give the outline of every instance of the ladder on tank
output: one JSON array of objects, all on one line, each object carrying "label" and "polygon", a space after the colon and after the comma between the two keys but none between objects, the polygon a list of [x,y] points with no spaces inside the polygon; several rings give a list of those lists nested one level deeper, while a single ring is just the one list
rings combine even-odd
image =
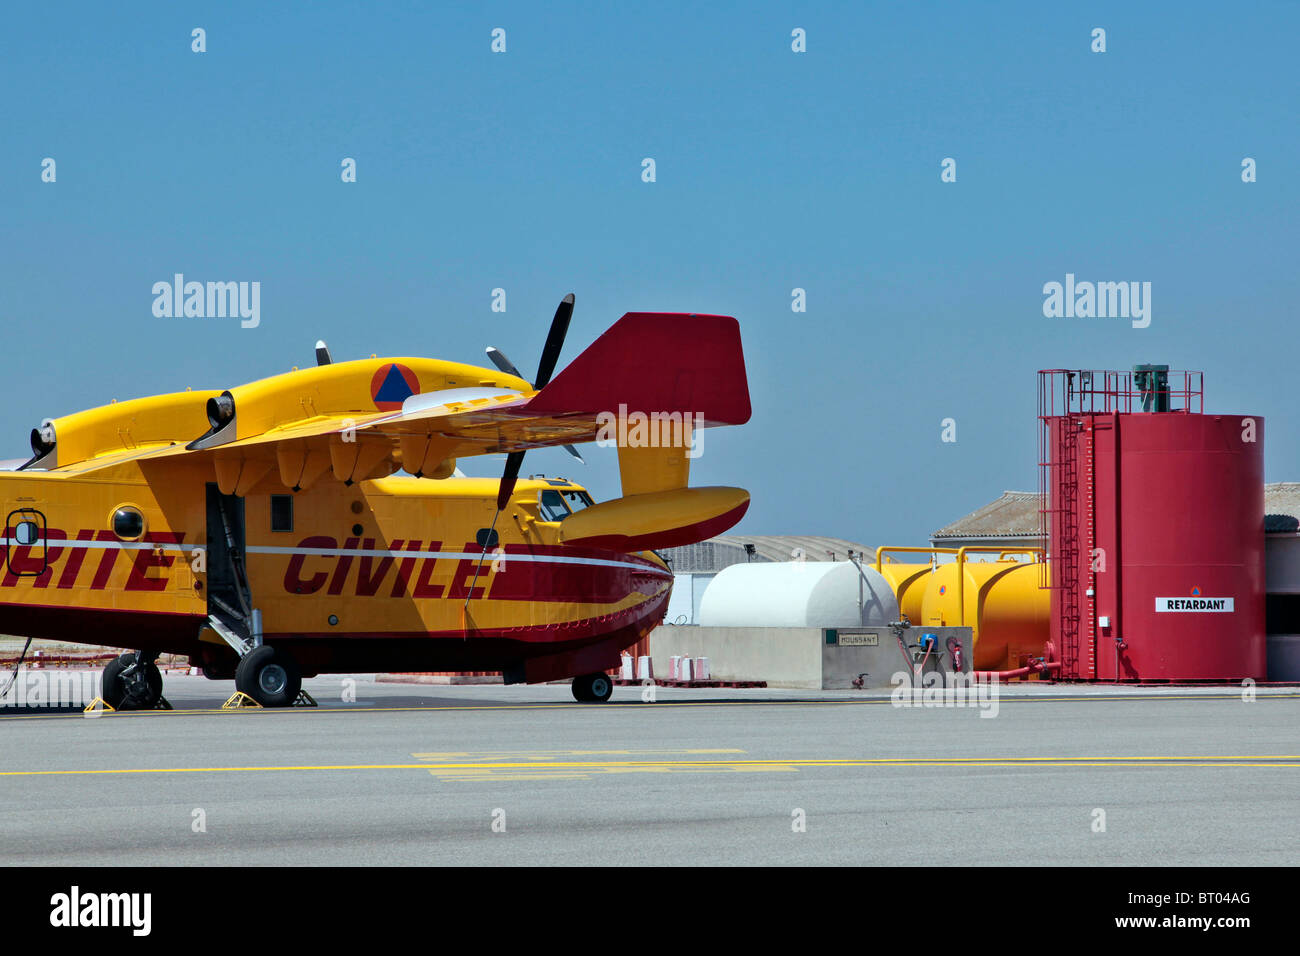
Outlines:
[{"label": "ladder on tank", "polygon": [[1059,619],[1060,624],[1062,675],[1080,676],[1079,663],[1079,595],[1078,591],[1080,550],[1078,520],[1079,476],[1078,443],[1082,421],[1078,415],[1065,415],[1058,426],[1055,459],[1058,506],[1053,512],[1058,523],[1058,535],[1054,557],[1057,567],[1054,584],[1059,591],[1060,611]]},{"label": "ladder on tank", "polygon": [[1086,676],[1080,669],[1080,627],[1079,608],[1080,530],[1078,526],[1078,507],[1080,484],[1078,443],[1083,416],[1070,411],[1071,394],[1066,390],[1064,406],[1058,410],[1052,402],[1052,383],[1043,379],[1052,373],[1040,373],[1039,418],[1040,422],[1039,461],[1040,532],[1050,558],[1041,564],[1039,587],[1053,591],[1052,614],[1056,637],[1061,642],[1057,652],[1062,665],[1059,675],[1069,677]]}]

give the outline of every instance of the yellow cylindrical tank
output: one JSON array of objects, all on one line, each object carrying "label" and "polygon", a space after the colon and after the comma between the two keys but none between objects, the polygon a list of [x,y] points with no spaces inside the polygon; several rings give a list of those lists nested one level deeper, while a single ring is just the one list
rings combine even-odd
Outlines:
[{"label": "yellow cylindrical tank", "polygon": [[899,606],[900,614],[906,616],[912,624],[919,625],[922,621],[924,595],[928,576],[932,570],[932,564],[897,563],[890,561],[884,561],[878,567],[879,572],[888,582],[893,589]]},{"label": "yellow cylindrical tank", "polygon": [[1029,659],[1043,656],[1050,632],[1050,591],[1039,586],[1044,569],[1040,563],[1001,559],[988,562],[967,561],[961,553],[957,561],[941,565],[926,578],[926,589],[922,604],[922,623],[927,626],[972,626],[973,666],[976,670],[1010,670],[1025,666]]},{"label": "yellow cylindrical tank", "polygon": [[[941,547],[883,546],[876,549],[874,566],[877,572],[884,576],[894,590],[899,607],[900,615],[905,616],[914,626],[922,623],[923,601],[929,576],[934,566],[935,555],[944,554],[957,555],[957,549]],[[930,559],[925,563],[900,562],[891,554],[926,554]]]}]

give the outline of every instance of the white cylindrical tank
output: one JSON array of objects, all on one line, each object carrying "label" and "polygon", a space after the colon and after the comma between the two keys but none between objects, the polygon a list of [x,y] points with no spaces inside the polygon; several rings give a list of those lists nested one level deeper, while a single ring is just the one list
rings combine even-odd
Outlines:
[{"label": "white cylindrical tank", "polygon": [[709,584],[702,598],[697,623],[703,626],[732,627],[830,627],[884,626],[899,619],[898,603],[889,582],[871,567],[859,567],[851,562],[809,562],[792,561],[737,564],[723,569]]}]

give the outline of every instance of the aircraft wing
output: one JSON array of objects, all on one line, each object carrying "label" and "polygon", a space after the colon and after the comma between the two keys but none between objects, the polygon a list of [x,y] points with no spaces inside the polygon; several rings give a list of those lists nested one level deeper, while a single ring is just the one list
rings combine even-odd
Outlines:
[{"label": "aircraft wing", "polygon": [[[620,418],[657,415],[696,426],[745,423],[751,414],[738,323],[731,317],[659,313],[627,313],[538,392],[520,378],[474,367],[412,359],[373,359],[301,370],[219,393],[183,393],[187,402],[204,399],[210,430],[190,441],[125,449],[119,448],[55,469],[82,472],[145,457],[157,468],[177,462],[212,463],[223,492],[243,494],[278,470],[280,482],[290,488],[304,488],[328,473],[340,481],[357,481],[392,473],[400,467],[417,476],[444,477],[453,471],[456,459],[593,441]],[[53,421],[60,445],[67,444],[60,419]],[[186,405],[186,422],[196,414]]]}]

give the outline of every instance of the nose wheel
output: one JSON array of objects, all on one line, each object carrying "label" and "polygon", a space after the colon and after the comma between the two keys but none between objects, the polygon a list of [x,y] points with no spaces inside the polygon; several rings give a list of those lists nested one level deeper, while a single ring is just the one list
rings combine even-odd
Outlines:
[{"label": "nose wheel", "polygon": [[156,708],[162,698],[162,675],[153,659],[141,652],[129,652],[121,655],[106,666],[102,676],[101,698],[115,710],[148,710]]},{"label": "nose wheel", "polygon": [[598,673],[573,678],[572,691],[575,701],[587,703],[602,703],[610,699],[613,689],[612,679],[606,673]]}]

